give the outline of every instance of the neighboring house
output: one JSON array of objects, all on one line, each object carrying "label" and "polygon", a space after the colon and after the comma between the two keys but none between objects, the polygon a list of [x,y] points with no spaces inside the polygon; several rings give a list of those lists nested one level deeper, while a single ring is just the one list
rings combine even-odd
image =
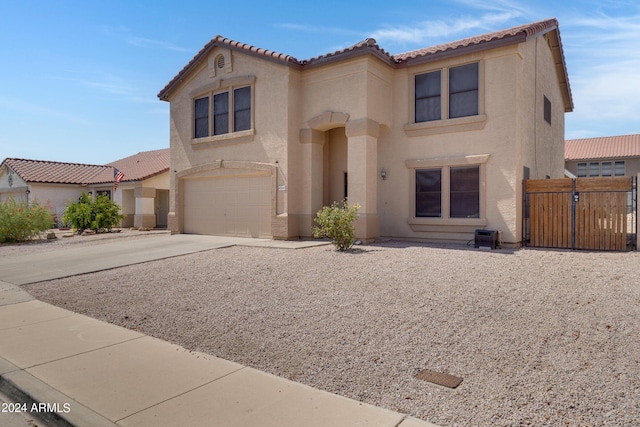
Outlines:
[{"label": "neighboring house", "polygon": [[551,19],[437,46],[391,56],[371,38],[344,50],[303,61],[216,35],[157,95],[170,103],[171,192],[169,227],[172,232],[266,237],[289,239],[312,236],[313,220],[320,207],[345,198],[361,206],[355,235],[366,242],[379,237],[466,242],[474,238],[475,229],[500,230],[504,244],[519,245],[522,240],[522,179],[562,178],[564,170],[564,113],[574,110],[557,20]]},{"label": "neighboring house", "polygon": [[[139,153],[106,165],[93,165],[12,158],[5,159],[0,166],[0,202],[10,197],[20,201],[37,201],[42,204],[49,204],[59,221],[68,203],[76,201],[83,192],[94,194],[106,194],[123,208],[123,213],[128,214],[121,226],[152,227],[166,226],[169,195],[169,149],[164,149]],[[114,193],[114,167],[125,174]]]},{"label": "neighboring house", "polygon": [[630,135],[577,139],[565,141],[565,166],[567,170],[577,177],[600,177],[637,176],[640,172],[640,134]]},{"label": "neighboring house", "polygon": [[[156,150],[143,152],[112,162],[106,165],[120,170],[124,174],[124,178],[119,184],[112,199],[122,207],[122,212],[127,215],[122,223],[122,227],[131,227],[166,228],[169,208],[169,179],[170,153],[169,149]],[[113,172],[110,179],[113,181]]]}]

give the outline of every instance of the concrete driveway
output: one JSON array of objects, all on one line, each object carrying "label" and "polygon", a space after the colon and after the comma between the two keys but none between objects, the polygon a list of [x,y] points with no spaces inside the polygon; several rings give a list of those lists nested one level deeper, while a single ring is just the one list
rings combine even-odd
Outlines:
[{"label": "concrete driveway", "polygon": [[22,255],[11,256],[0,258],[0,280],[15,285],[23,285],[109,269],[134,264],[236,245],[249,246],[264,246],[294,249],[329,244],[325,241],[280,241],[267,239],[181,234],[172,235],[166,234],[157,234],[141,239],[114,239],[106,243],[76,247],[64,247],[59,250]]}]

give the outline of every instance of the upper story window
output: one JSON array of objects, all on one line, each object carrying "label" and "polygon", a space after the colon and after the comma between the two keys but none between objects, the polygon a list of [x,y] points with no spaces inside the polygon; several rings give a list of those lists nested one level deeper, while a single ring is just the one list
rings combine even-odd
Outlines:
[{"label": "upper story window", "polygon": [[441,70],[418,75],[415,76],[415,122],[421,122],[437,120],[441,120]]},{"label": "upper story window", "polygon": [[195,128],[194,137],[197,138],[209,136],[209,96],[197,99],[194,102],[194,122]]},{"label": "upper story window", "polygon": [[449,118],[464,117],[478,115],[479,102],[478,85],[479,81],[478,76],[478,62],[449,69]]},{"label": "upper story window", "polygon": [[[439,70],[421,74],[415,76],[415,118],[415,123],[440,120],[444,117],[448,119],[479,115],[479,63],[472,63],[456,67],[452,67],[446,70]],[[448,107],[443,106],[442,92],[448,93],[447,103]],[[445,72],[447,77],[443,83],[442,77]]]},{"label": "upper story window", "polygon": [[216,84],[207,95],[193,98],[193,134],[196,139],[201,138],[218,139],[214,137],[229,134],[233,138],[243,131],[249,131],[253,128],[252,119],[252,86],[246,78],[242,79],[235,78]]},{"label": "upper story window", "polygon": [[551,124],[551,101],[545,96],[544,95],[543,108],[543,112],[544,120],[549,124]]}]

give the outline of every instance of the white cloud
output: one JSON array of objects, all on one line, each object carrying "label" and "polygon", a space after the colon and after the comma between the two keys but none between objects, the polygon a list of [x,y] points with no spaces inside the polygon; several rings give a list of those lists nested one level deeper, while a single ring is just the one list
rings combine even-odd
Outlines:
[{"label": "white cloud", "polygon": [[516,1],[508,0],[457,0],[456,2],[465,10],[470,11],[466,14],[452,19],[427,20],[400,26],[386,24],[383,28],[373,32],[372,37],[385,44],[410,45],[422,47],[466,37],[481,33],[505,28],[522,16],[527,16],[531,14],[529,10]]},{"label": "white cloud", "polygon": [[471,31],[483,31],[497,27],[518,17],[518,14],[507,12],[500,13],[491,13],[483,15],[479,17],[464,17],[448,22],[441,20],[419,22],[410,26],[406,25],[402,26],[392,26],[388,25],[381,29],[373,32],[372,37],[380,42],[392,44],[414,44],[424,46],[430,45],[435,42],[446,41],[450,41],[457,37],[467,37]]},{"label": "white cloud", "polygon": [[119,38],[131,45],[142,48],[154,48],[174,51],[183,52],[190,52],[193,50],[179,46],[173,43],[161,40],[157,40],[133,35],[131,30],[127,27],[121,25],[116,27],[110,26],[102,26],[101,30],[109,36]]},{"label": "white cloud", "polygon": [[81,125],[88,126],[94,124],[80,116],[61,109],[59,105],[55,105],[47,106],[41,103],[36,104],[19,99],[13,99],[4,97],[0,99],[0,110],[5,109],[4,116],[10,116],[18,112],[28,117],[37,117],[49,119],[64,123],[71,123],[77,125]]},{"label": "white cloud", "polygon": [[570,81],[574,98],[575,109],[567,121],[572,124],[570,134],[583,136],[614,135],[632,132],[640,132],[640,121],[638,116],[640,109],[640,52],[637,46],[640,39],[640,14],[633,14],[633,9],[623,16],[611,16],[600,10],[591,14],[574,16],[566,20],[562,27],[563,43],[567,58]]},{"label": "white cloud", "polygon": [[172,43],[168,42],[141,37],[136,37],[132,36],[126,38],[127,43],[137,47],[148,48],[157,48],[167,50],[182,52],[191,52],[192,50],[178,46]]}]

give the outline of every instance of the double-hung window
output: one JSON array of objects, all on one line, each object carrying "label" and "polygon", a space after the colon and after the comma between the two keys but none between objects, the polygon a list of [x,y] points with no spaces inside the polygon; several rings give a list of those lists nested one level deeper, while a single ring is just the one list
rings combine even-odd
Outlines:
[{"label": "double-hung window", "polygon": [[243,86],[241,87],[229,87],[222,91],[217,91],[206,96],[202,96],[194,99],[193,111],[194,123],[194,138],[203,138],[240,132],[252,129],[252,90],[251,86]]},{"label": "double-hung window", "polygon": [[194,134],[195,138],[199,138],[209,136],[209,97],[208,96],[199,98],[194,101]]},{"label": "double-hung window", "polygon": [[[414,79],[414,94],[415,98],[414,113],[414,119],[415,123],[472,116],[479,115],[479,62],[416,75]],[[443,100],[443,92],[449,96]],[[443,74],[445,78],[443,83]]]},{"label": "double-hung window", "polygon": [[478,62],[457,67],[449,68],[449,118],[454,118],[478,115],[479,104],[478,69]]},{"label": "double-hung window", "polygon": [[416,185],[415,192],[415,217],[428,217],[437,218],[442,216],[442,169],[438,168],[436,169],[419,169],[415,171],[415,181]]},{"label": "double-hung window", "polygon": [[462,166],[460,167],[449,167],[450,177],[450,211],[449,218],[480,218],[480,166]]},{"label": "double-hung window", "polygon": [[441,120],[441,70],[431,72],[415,76],[415,122],[423,122],[437,120]]},{"label": "double-hung window", "polygon": [[[415,174],[416,191],[415,196],[415,218],[480,218],[480,166],[470,166],[447,167],[432,169],[416,169]],[[443,212],[443,205],[448,205],[448,209]]]},{"label": "double-hung window", "polygon": [[405,164],[411,174],[411,210],[408,222],[413,231],[434,231],[434,227],[442,226],[446,227],[455,225],[474,226],[483,226],[487,223],[485,215],[486,206],[485,197],[487,161],[491,155],[485,154],[454,157],[406,160]]}]

